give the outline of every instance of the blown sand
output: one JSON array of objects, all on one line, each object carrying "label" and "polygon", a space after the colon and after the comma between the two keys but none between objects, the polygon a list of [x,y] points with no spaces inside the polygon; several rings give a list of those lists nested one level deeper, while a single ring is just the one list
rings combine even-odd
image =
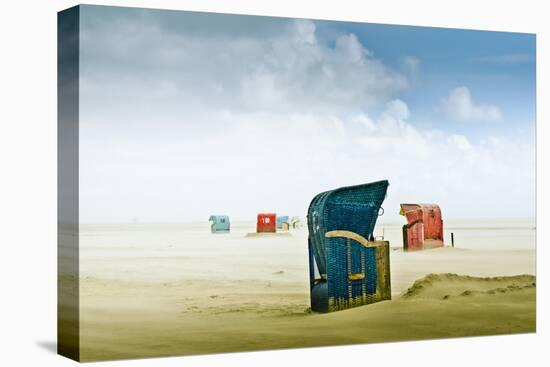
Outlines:
[{"label": "blown sand", "polygon": [[307,229],[293,230],[288,236],[245,237],[254,224],[233,224],[231,234],[212,234],[208,232],[208,223],[182,225],[171,224],[91,225],[81,226],[80,249],[80,343],[82,360],[97,360],[258,350],[498,334],[535,332],[535,230],[530,224],[447,225],[446,232],[455,230],[456,246],[411,253],[401,251],[400,225],[383,225],[385,237],[391,241],[392,300],[329,314],[310,313],[307,259]]}]

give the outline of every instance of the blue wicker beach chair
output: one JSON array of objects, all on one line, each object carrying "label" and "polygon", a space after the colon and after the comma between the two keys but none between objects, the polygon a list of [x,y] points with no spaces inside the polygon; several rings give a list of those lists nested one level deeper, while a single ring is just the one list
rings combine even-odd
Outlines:
[{"label": "blue wicker beach chair", "polygon": [[314,312],[329,312],[367,304],[391,298],[391,292],[389,266],[389,241],[374,241],[373,232],[389,183],[385,180],[361,185],[340,188],[318,194],[310,204],[308,212],[308,224],[309,236],[308,240],[310,275],[311,307]]}]

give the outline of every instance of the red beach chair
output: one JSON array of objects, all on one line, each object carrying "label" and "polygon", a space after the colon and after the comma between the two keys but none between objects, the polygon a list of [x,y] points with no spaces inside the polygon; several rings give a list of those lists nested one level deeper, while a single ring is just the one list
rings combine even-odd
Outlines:
[{"label": "red beach chair", "polygon": [[400,204],[401,207],[400,214],[405,216],[408,223],[403,226],[403,245],[405,251],[413,251],[439,247],[444,247],[443,224],[441,210],[437,204]]}]

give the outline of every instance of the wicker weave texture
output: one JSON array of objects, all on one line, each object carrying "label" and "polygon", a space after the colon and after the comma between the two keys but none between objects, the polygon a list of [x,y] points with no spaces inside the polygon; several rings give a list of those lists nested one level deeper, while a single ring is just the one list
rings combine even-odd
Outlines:
[{"label": "wicker weave texture", "polygon": [[[319,194],[312,200],[308,212],[310,271],[310,281],[313,310],[323,312],[334,311],[391,298],[389,271],[389,243],[385,242],[376,247],[368,248],[350,238],[325,238],[325,233],[335,230],[351,231],[367,239],[371,239],[381,205],[387,192],[388,181],[380,181],[372,183],[336,189]],[[315,279],[315,265],[321,278]]]}]

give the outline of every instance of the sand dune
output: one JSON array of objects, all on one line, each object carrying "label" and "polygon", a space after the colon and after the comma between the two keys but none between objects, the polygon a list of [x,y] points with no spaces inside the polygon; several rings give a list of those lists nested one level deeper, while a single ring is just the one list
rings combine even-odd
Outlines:
[{"label": "sand dune", "polygon": [[408,298],[449,299],[449,297],[479,295],[487,295],[520,291],[536,287],[535,277],[531,275],[525,275],[498,277],[477,277],[447,273],[445,274],[430,274],[423,278],[418,280],[403,294],[403,298]]}]

